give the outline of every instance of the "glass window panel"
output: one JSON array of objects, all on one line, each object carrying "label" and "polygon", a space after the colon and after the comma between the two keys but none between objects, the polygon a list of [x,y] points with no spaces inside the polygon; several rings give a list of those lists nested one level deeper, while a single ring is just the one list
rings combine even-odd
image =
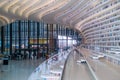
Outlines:
[{"label": "glass window panel", "polygon": [[[19,22],[17,21],[12,24],[12,46],[15,46],[15,48],[19,48],[20,45],[21,48],[25,47],[23,48],[28,48],[28,36],[30,36],[30,44],[36,44],[38,40],[39,42],[39,44],[44,42],[41,41],[46,41],[42,39],[44,38],[44,39],[48,37],[48,42],[53,41],[57,41],[55,42],[54,42],[55,46],[52,46],[48,48],[52,50],[50,51],[54,51],[54,48],[57,46],[58,48],[58,45],[55,44],[58,42],[59,43],[59,48],[64,48],[68,46],[71,46],[72,44],[76,44],[76,41],[73,39],[78,39],[79,37],[77,33],[70,29],[68,29],[60,25],[55,25],[54,23],[53,27],[50,27],[50,25],[48,25],[48,29],[49,28],[47,31],[47,24],[46,24],[42,22],[38,23],[39,22],[30,21],[30,25],[29,27],[30,31],[28,35],[28,22],[27,20],[25,21],[19,21]],[[10,28],[9,26],[11,25],[7,25],[5,28],[5,45],[9,45],[10,43]],[[20,22],[20,34],[19,31],[19,27],[18,23]],[[21,35],[20,37],[18,36]],[[52,37],[54,38],[49,38]],[[65,45],[60,45],[63,44]],[[38,25],[39,23],[39,27]],[[39,28],[39,32],[38,30]],[[40,39],[42,40],[39,40]]]}]

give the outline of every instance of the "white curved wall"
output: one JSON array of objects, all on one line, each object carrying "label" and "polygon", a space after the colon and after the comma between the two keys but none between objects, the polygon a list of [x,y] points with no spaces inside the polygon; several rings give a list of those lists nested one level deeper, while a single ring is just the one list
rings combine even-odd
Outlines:
[{"label": "white curved wall", "polygon": [[[92,15],[86,19],[81,23],[78,25],[81,25],[80,29],[82,33],[84,36],[84,43],[86,47],[90,49],[99,51],[104,52],[108,51],[106,50],[111,50],[117,48],[115,49],[119,48],[120,44],[120,0],[112,0],[114,1],[104,0],[106,1],[96,6],[97,8],[98,7],[98,8],[93,12],[89,14],[94,14]],[[103,6],[100,5],[105,5]],[[99,7],[98,6],[102,6],[100,7]]]}]

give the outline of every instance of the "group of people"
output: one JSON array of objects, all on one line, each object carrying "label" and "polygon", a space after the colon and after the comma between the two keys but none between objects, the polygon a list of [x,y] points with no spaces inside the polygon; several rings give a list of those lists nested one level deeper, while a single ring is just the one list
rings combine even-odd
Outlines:
[{"label": "group of people", "polygon": [[15,60],[19,60],[30,59],[36,59],[40,58],[42,53],[38,53],[37,51],[29,51],[31,52],[27,51],[16,51],[11,55],[11,59]]}]

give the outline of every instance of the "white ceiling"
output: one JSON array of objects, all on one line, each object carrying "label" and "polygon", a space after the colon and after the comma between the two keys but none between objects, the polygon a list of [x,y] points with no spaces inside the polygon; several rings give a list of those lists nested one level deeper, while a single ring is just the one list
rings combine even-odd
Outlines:
[{"label": "white ceiling", "polygon": [[88,9],[93,8],[98,0],[0,0],[0,26],[10,23],[16,20],[24,20],[26,19],[38,21],[38,22],[41,21],[41,20],[51,24],[51,23],[55,23],[64,25],[68,26],[72,28],[78,28],[78,26],[84,22],[87,17],[89,18],[90,15],[86,12],[88,12]]}]

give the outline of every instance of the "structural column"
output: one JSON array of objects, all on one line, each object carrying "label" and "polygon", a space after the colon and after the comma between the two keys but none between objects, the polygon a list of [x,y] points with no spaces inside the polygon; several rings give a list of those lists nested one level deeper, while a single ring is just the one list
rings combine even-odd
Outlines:
[{"label": "structural column", "polygon": [[1,53],[3,54],[4,53],[5,45],[5,41],[4,30],[4,26],[2,26],[1,29]]},{"label": "structural column", "polygon": [[49,29],[49,48],[51,49],[50,52],[54,52],[53,51],[55,48],[53,35],[53,24],[50,24]]},{"label": "structural column", "polygon": [[19,34],[19,53],[21,53],[21,21],[18,22],[18,27],[19,29],[18,28]]},{"label": "structural column", "polygon": [[10,54],[12,54],[12,22],[10,25]]}]

